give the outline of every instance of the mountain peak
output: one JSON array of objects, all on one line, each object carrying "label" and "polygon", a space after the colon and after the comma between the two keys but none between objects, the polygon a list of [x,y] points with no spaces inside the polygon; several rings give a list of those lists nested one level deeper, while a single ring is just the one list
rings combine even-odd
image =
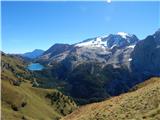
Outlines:
[{"label": "mountain peak", "polygon": [[22,54],[22,56],[33,59],[38,57],[42,55],[44,52],[44,51],[40,49],[36,49],[31,52],[29,52]]},{"label": "mountain peak", "polygon": [[51,54],[51,56],[59,54],[71,48],[73,46],[68,44],[63,44],[57,43],[55,44],[49,48],[49,49],[44,52],[44,54]]},{"label": "mountain peak", "polygon": [[156,31],[159,31],[160,33],[160,28]]},{"label": "mountain peak", "polygon": [[132,36],[130,34],[123,32],[118,32],[117,35],[119,35],[123,38],[125,39],[130,36]]},{"label": "mountain peak", "polygon": [[44,50],[40,49],[36,49],[31,52],[44,52]]}]

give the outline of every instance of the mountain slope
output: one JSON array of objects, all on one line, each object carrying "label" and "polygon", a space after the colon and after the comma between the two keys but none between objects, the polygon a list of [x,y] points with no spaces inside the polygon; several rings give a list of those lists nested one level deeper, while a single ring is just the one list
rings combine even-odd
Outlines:
[{"label": "mountain slope", "polygon": [[160,118],[160,78],[153,78],[149,80],[137,86],[136,85],[136,90],[128,93],[117,96],[103,102],[96,103],[84,106],[81,107],[69,115],[63,118],[62,120],[123,120],[135,119],[137,120],[141,119],[154,120],[159,120]]},{"label": "mountain slope", "polygon": [[30,71],[26,70],[25,65],[27,65],[27,63],[12,55],[7,55],[3,53],[2,54],[2,64],[1,62],[2,70],[1,78],[2,90],[1,94],[2,102],[2,120],[23,120],[21,119],[28,120],[57,120],[63,116],[73,111],[76,107],[76,105],[73,100],[69,97],[64,95],[60,92],[57,90],[53,89],[49,89],[37,88],[33,87],[34,84],[37,84],[36,79],[33,74]]},{"label": "mountain slope", "polygon": [[[38,61],[46,63],[50,63],[48,62],[56,58],[59,58],[57,59],[61,60],[61,56],[63,59],[65,57],[65,52],[66,52],[72,48],[72,45],[66,44],[55,44],[52,46],[41,55],[37,60]],[[62,56],[61,55],[61,53],[64,53]]]}]

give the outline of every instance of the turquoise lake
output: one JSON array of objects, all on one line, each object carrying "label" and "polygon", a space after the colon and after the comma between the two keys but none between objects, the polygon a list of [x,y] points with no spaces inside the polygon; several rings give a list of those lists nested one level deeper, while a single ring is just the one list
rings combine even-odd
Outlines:
[{"label": "turquoise lake", "polygon": [[27,69],[34,71],[36,71],[44,69],[44,66],[39,63],[32,63],[26,67],[29,68]]}]

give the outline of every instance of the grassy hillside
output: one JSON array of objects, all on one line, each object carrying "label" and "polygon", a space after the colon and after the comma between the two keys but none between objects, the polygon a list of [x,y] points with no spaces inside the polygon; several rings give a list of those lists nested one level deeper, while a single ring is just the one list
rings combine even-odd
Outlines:
[{"label": "grassy hillside", "polygon": [[149,80],[136,86],[131,92],[117,96],[103,102],[95,103],[89,105],[83,106],[76,110],[74,112],[67,116],[62,119],[63,120],[144,120],[142,119],[151,120],[160,120],[160,78],[153,78]]},{"label": "grassy hillside", "polygon": [[73,100],[69,97],[64,95],[60,92],[54,89],[47,89],[31,87],[33,86],[33,80],[35,79],[30,71],[27,71],[25,68],[26,63],[18,58],[17,57],[4,54],[2,54],[2,64],[1,62],[2,70],[1,79],[2,79],[1,83],[2,89],[1,95],[2,101],[1,99],[2,105],[2,120],[57,120],[63,116],[68,114],[72,112],[76,107],[76,105]]}]

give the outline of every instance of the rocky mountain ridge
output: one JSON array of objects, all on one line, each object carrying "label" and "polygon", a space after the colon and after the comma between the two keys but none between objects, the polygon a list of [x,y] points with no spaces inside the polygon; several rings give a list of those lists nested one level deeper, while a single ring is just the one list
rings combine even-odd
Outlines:
[{"label": "rocky mountain ridge", "polygon": [[[139,40],[138,39],[135,35],[128,34],[126,33],[120,32],[116,34],[111,34],[107,36],[98,37],[85,40],[79,43],[73,44],[74,45],[62,44],[56,44],[54,45],[46,51],[45,51],[43,55],[39,57],[38,61],[47,63],[50,66],[52,66],[52,64],[62,62],[69,62],[69,65],[70,63],[72,67],[70,68],[72,69],[76,66],[82,63],[89,62],[96,62],[108,64],[112,64],[112,63],[116,65],[117,64],[121,64],[127,62],[128,62],[131,60],[129,55],[131,51],[132,51],[134,47]],[[129,53],[127,53],[128,55],[123,55],[124,51]],[[122,56],[121,58],[118,56]]]}]

